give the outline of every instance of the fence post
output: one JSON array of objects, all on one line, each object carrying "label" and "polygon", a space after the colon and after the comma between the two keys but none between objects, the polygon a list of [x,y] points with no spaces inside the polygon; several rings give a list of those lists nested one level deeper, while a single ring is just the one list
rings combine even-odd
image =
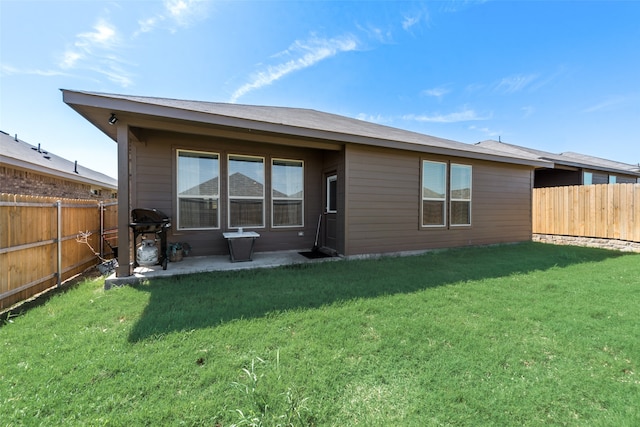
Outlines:
[{"label": "fence post", "polygon": [[56,200],[57,220],[57,274],[57,286],[60,287],[62,280],[62,204],[61,200]]},{"label": "fence post", "polygon": [[104,260],[104,208],[105,210],[103,201],[99,201],[100,221],[100,258]]}]

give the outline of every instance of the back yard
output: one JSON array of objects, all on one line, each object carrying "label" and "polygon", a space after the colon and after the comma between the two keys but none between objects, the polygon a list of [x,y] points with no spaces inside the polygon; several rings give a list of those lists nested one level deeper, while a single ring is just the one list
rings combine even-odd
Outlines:
[{"label": "back yard", "polygon": [[213,273],[158,280],[141,285],[104,291],[100,280],[88,280],[0,326],[0,419],[3,425],[314,425],[318,426],[533,425],[636,425],[640,420],[640,256],[594,249],[528,244],[442,251],[414,257],[334,262],[261,270]]}]

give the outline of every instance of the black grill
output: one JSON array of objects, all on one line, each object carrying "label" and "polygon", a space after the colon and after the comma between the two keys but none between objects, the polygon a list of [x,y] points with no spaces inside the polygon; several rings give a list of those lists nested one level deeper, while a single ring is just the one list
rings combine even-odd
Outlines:
[{"label": "black grill", "polygon": [[167,267],[167,246],[166,235],[167,231],[171,226],[171,219],[164,213],[156,209],[133,209],[131,213],[132,221],[129,225],[133,231],[134,235],[134,267],[138,266],[137,259],[137,253],[138,237],[153,234],[160,239],[160,249],[158,255],[158,263],[165,271]]}]

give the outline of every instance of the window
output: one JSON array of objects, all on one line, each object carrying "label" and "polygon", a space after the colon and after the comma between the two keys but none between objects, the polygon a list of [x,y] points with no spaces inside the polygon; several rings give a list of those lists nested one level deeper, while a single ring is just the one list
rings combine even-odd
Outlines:
[{"label": "window", "polygon": [[[423,227],[466,226],[471,225],[472,170],[471,166],[451,163],[448,177],[448,163],[423,160],[422,165],[422,192],[421,221]],[[449,208],[447,213],[447,205]]]},{"label": "window", "polygon": [[583,185],[592,185],[593,183],[593,174],[590,172],[584,172],[583,175]]},{"label": "window", "polygon": [[229,155],[228,162],[228,185],[229,207],[229,228],[246,227],[264,227],[264,200],[265,196],[264,183],[265,183],[264,158],[238,155]]},{"label": "window", "polygon": [[204,229],[219,228],[219,154],[178,150],[177,154],[178,158],[177,165],[178,229]]},{"label": "window", "polygon": [[327,177],[326,188],[326,202],[325,211],[328,213],[337,213],[337,175],[331,175]]},{"label": "window", "polygon": [[614,184],[617,183],[617,179],[616,175],[609,175],[608,183],[610,184]]},{"label": "window", "polygon": [[471,225],[471,193],[472,167],[467,165],[451,164],[450,203],[450,220],[452,226],[461,225]]},{"label": "window", "polygon": [[272,221],[273,227],[288,227],[303,226],[304,175],[303,170],[303,162],[294,160],[272,159],[272,166],[271,184],[272,190]]},{"label": "window", "polygon": [[446,163],[427,161],[423,161],[422,176],[422,226],[428,227],[435,226],[445,226],[446,210],[446,171],[447,167]]},{"label": "window", "polygon": [[606,184],[610,181],[609,180],[608,174],[604,173],[593,173],[592,176],[592,184]]}]

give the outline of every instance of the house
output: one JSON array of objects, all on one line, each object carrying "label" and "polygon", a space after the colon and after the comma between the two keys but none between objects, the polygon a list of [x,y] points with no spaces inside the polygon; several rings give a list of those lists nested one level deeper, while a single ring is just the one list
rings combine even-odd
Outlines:
[{"label": "house", "polygon": [[507,153],[309,109],[241,105],[63,90],[63,101],[118,144],[120,195],[119,212],[119,246],[131,249],[120,253],[117,277],[132,275],[132,242],[129,226],[131,208],[156,208],[173,218],[167,240],[190,243],[195,255],[225,254],[229,250],[222,233],[240,229],[259,232],[255,252],[308,249],[314,245],[318,221],[321,225],[318,244],[327,252],[348,256],[524,241],[532,239],[531,206],[534,169],[553,165],[532,155]]},{"label": "house", "polygon": [[39,144],[35,146],[18,139],[17,135],[11,136],[7,132],[0,131],[0,193],[82,199],[109,199],[117,197],[117,180],[106,175],[84,167],[76,162],[67,160],[52,153]]},{"label": "house", "polygon": [[534,184],[535,188],[547,187],[615,183],[640,183],[640,165],[633,165],[599,158],[582,154],[570,152],[556,154],[493,140],[478,142],[477,146],[491,149],[514,155],[532,155],[541,160],[550,161],[552,165],[539,168],[535,170]]}]

